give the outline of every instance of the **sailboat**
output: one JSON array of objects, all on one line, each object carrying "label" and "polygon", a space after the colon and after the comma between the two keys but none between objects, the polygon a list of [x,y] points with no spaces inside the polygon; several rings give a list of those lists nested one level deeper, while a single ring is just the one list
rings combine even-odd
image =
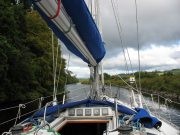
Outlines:
[{"label": "sailboat", "polygon": [[86,62],[90,69],[93,86],[89,93],[88,98],[83,100],[69,103],[65,103],[63,97],[63,104],[59,105],[55,94],[53,101],[49,102],[43,107],[36,112],[29,118],[14,126],[10,130],[10,134],[15,135],[15,134],[38,135],[50,135],[56,134],[67,135],[71,134],[82,135],[116,135],[120,134],[143,135],[176,135],[180,134],[179,129],[171,124],[148,113],[142,106],[138,107],[135,101],[133,90],[131,90],[133,105],[126,104],[115,97],[110,97],[104,94],[104,84],[102,80],[102,87],[103,93],[100,89],[99,82],[99,64],[102,60],[106,52],[104,46],[102,39],[102,32],[100,24],[101,23],[98,12],[99,1],[91,0],[91,13],[89,10],[84,0],[42,0],[40,1],[32,1],[33,5],[59,39],[66,45],[67,49]]}]

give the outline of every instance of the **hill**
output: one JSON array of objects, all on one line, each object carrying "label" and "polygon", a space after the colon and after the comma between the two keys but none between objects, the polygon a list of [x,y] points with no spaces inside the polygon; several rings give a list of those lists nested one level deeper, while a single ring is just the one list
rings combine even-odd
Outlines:
[{"label": "hill", "polygon": [[180,69],[172,69],[171,72],[173,72],[175,74],[180,74]]}]

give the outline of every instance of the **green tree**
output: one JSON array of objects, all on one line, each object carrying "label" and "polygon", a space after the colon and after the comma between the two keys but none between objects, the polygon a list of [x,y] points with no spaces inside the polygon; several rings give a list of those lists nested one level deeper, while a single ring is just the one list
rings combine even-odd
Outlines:
[{"label": "green tree", "polygon": [[110,80],[111,76],[112,75],[107,74],[109,73],[104,73],[104,80]]},{"label": "green tree", "polygon": [[[53,63],[52,44],[52,32],[49,28],[45,22],[41,17],[37,11],[32,11],[34,12],[28,12],[26,16],[27,28],[27,45],[30,49],[36,56],[31,62],[31,64],[33,67],[36,79],[35,86],[36,91],[46,95],[50,93],[52,93],[53,89],[54,82],[53,73]],[[65,64],[66,66],[65,59],[64,59],[60,57],[61,53],[60,48],[58,48],[59,50],[58,56],[59,55],[57,60],[58,62],[56,70],[56,83],[57,83],[60,66],[61,60],[62,59],[61,69],[60,73],[61,73],[58,90],[63,90],[65,82]],[[58,43],[57,38],[54,34],[54,60],[56,60],[57,51]]]},{"label": "green tree", "polygon": [[26,94],[25,96],[26,91],[32,91],[31,86],[33,82],[34,76],[32,68],[30,65],[30,60],[35,56],[30,52],[28,47],[26,47],[26,32],[25,17],[26,13],[23,8],[23,5],[9,5],[9,2],[5,3],[5,1],[0,1],[0,39],[1,61],[0,65],[2,73],[1,71],[0,75],[2,79],[0,90],[3,94],[1,95],[7,95],[5,96],[1,96],[4,97],[0,99],[0,102],[7,100],[25,100],[26,98]]}]

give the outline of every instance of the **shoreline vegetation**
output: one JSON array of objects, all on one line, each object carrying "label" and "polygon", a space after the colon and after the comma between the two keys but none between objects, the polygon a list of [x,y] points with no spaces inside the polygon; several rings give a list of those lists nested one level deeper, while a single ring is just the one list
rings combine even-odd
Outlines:
[{"label": "shoreline vegetation", "polygon": [[[45,97],[52,94],[54,89],[54,75],[56,76],[55,81],[56,86],[59,86],[55,88],[58,93],[63,92],[66,84],[70,84],[79,82],[75,75],[69,70],[67,70],[67,63],[66,59],[62,58],[61,47],[58,43],[58,39],[54,34],[53,38],[54,44],[54,56],[52,50],[52,31],[45,22],[40,15],[36,10],[31,8],[28,1],[21,1],[21,4],[16,4],[16,0],[1,0],[0,3],[0,61],[0,78],[1,82],[0,89],[0,103],[7,102],[32,100],[36,99],[40,97]],[[53,64],[53,55],[54,57],[54,67]],[[53,71],[57,71],[54,74]]]},{"label": "shoreline vegetation", "polygon": [[[158,94],[163,97],[178,100],[180,100],[180,69],[173,69],[173,70],[160,73],[157,71],[150,72],[142,71],[141,72],[141,91],[146,93],[153,94]],[[119,74],[119,76],[117,75],[112,75],[112,76],[106,73],[104,73],[104,83],[109,86],[111,82],[111,86],[123,87],[124,88],[129,88],[128,85],[123,82],[119,77],[120,75],[128,84],[129,82],[129,77],[133,75],[131,74],[132,75]],[[139,89],[139,79],[138,81],[139,76],[139,72],[135,72],[137,73],[134,73],[136,80],[137,86]],[[82,79],[79,81],[83,84],[90,84],[90,80],[88,79]],[[130,85],[135,88],[136,88],[135,82]]]}]

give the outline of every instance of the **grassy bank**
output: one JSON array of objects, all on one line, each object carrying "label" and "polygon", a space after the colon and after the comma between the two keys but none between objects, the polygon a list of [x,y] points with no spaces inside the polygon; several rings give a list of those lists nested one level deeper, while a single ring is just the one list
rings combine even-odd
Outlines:
[{"label": "grassy bank", "polygon": [[[178,74],[173,74],[175,73],[168,71],[169,72],[165,72],[160,75],[159,76],[158,72],[151,72],[151,73],[144,71],[142,71],[141,74],[141,88],[142,90],[157,94],[158,93],[162,95],[163,96],[167,97],[176,98],[178,99],[180,95],[180,75]],[[121,86],[125,87],[129,85],[127,85],[117,76],[111,76],[107,79],[105,77],[105,83],[106,85],[110,85],[110,82],[112,86]],[[137,72],[136,71],[135,76],[137,85],[139,88],[139,79],[138,81],[139,75],[138,77],[139,73]],[[85,84],[90,84],[90,80],[88,79],[84,79],[80,81],[82,82],[80,83]],[[122,77],[128,84],[129,82],[129,81],[128,77]],[[135,88],[136,87],[135,83],[134,83],[131,85]]]}]

